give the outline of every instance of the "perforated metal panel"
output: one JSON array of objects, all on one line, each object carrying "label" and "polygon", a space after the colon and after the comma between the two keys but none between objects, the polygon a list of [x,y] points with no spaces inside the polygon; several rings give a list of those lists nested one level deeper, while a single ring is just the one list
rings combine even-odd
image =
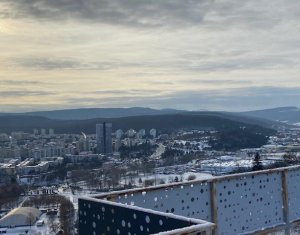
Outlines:
[{"label": "perforated metal panel", "polygon": [[[155,210],[153,211],[167,212],[191,218],[206,220],[217,224],[216,235],[252,234],[259,231],[267,229],[288,229],[291,222],[300,221],[300,166],[299,166],[255,172],[219,177],[206,181],[201,181],[172,185],[164,185],[167,187],[161,187],[142,189],[112,193],[108,195],[102,195],[98,198],[109,198],[120,203]],[[103,223],[111,223],[105,220]]]},{"label": "perforated metal panel", "polygon": [[300,216],[300,170],[298,169],[294,170],[292,170],[288,171],[287,178],[288,197],[289,207],[289,220],[292,221],[299,220]]},{"label": "perforated metal panel", "polygon": [[[101,201],[97,202],[89,200],[79,199],[79,234],[84,235],[109,235],[113,234],[130,235],[138,235],[151,234],[187,227],[199,224],[186,220],[182,220],[149,212],[147,212],[119,206],[102,202]],[[199,232],[198,234],[203,234]]]},{"label": "perforated metal panel", "polygon": [[152,209],[158,211],[169,213],[173,213],[179,215],[200,219],[211,221],[212,220],[211,215],[210,184],[205,182],[201,183],[197,182],[198,183],[193,183],[165,188],[161,190],[149,190],[141,192],[135,193],[129,193],[124,195],[120,195],[117,199],[117,202]]},{"label": "perforated metal panel", "polygon": [[281,173],[276,173],[245,176],[238,178],[224,180],[217,182],[217,200],[219,235],[237,234],[241,234],[257,230],[260,228],[272,227],[284,223],[282,192]]}]

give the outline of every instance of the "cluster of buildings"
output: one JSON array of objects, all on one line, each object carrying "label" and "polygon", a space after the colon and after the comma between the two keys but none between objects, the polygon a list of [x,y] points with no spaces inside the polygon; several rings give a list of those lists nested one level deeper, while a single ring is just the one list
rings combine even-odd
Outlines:
[{"label": "cluster of buildings", "polygon": [[139,144],[144,143],[148,138],[155,139],[157,135],[157,130],[153,128],[149,131],[148,135],[145,129],[142,129],[138,131],[137,131],[133,129],[130,129],[125,132],[123,130],[119,129],[114,132],[116,133],[112,133],[112,124],[110,123],[104,123],[100,124],[96,124],[96,137],[97,153],[100,154],[110,154],[114,152],[118,152],[119,149],[122,145],[130,147]]},{"label": "cluster of buildings", "polygon": [[131,146],[146,142],[146,138],[154,139],[156,136],[156,129],[151,129],[148,134],[144,128],[138,131],[131,129],[124,131],[120,129],[113,133],[111,123],[101,123],[96,125],[96,129],[95,134],[89,135],[83,134],[56,134],[52,128],[47,131],[44,127],[40,130],[34,129],[32,133],[14,132],[9,135],[5,133],[0,133],[0,176],[1,174],[0,184],[4,184],[8,182],[13,178],[17,178],[22,182],[28,182],[28,178],[39,175],[47,174],[52,167],[58,166],[65,162],[69,164],[75,164],[97,160],[101,160],[105,155],[110,156],[118,156],[118,151],[121,146]]},{"label": "cluster of buildings", "polygon": [[69,135],[65,134],[61,135],[55,135],[53,129],[46,130],[42,128],[39,132],[36,128],[32,134],[21,132],[14,132],[9,135],[5,133],[0,134],[0,185],[6,184],[13,180],[17,180],[21,183],[27,183],[34,184],[41,181],[41,179],[51,172],[56,167],[62,165],[67,155],[75,155],[79,153],[79,151],[90,151],[89,143],[79,135]]},{"label": "cluster of buildings", "polygon": [[[293,128],[289,129],[285,129],[279,130],[277,134],[270,137],[268,143],[260,148],[242,149],[233,152],[223,151],[215,151],[209,144],[210,135],[215,133],[211,131],[200,131],[196,130],[188,132],[184,131],[178,132],[176,136],[168,140],[166,147],[169,149],[173,150],[174,164],[179,164],[176,160],[180,154],[182,159],[184,156],[194,154],[202,157],[191,165],[182,165],[182,172],[192,171],[193,172],[202,172],[209,173],[213,175],[222,175],[236,172],[251,171],[253,164],[253,157],[258,152],[261,158],[261,163],[264,168],[283,165],[285,164],[284,157],[287,154],[293,155],[295,159],[300,161],[300,128]],[[175,171],[169,171],[168,168],[160,168],[165,175]]]},{"label": "cluster of buildings", "polygon": [[0,180],[0,184],[6,184],[13,180],[17,180],[21,183],[35,183],[41,180],[41,177],[45,174],[49,173],[50,168],[53,168],[59,166],[63,163],[64,157],[54,157],[52,158],[46,158],[42,159],[38,162],[33,159],[35,158],[28,158],[23,161],[19,159],[13,159],[7,160],[0,164],[0,175],[2,175]]},{"label": "cluster of buildings", "polygon": [[[39,131],[35,129],[32,134],[21,132],[14,132],[9,135],[5,134],[0,134],[0,173],[1,177],[0,184],[7,182],[14,176],[19,179],[28,178],[29,175],[38,175],[47,174],[52,167],[58,166],[65,162],[69,164],[77,164],[97,161],[102,160],[104,156],[108,156],[112,159],[118,160],[120,146],[133,147],[147,142],[153,145],[158,144],[161,148],[154,163],[156,167],[163,166],[163,161],[160,156],[165,152],[164,148],[175,150],[182,154],[201,154],[207,157],[194,166],[194,170],[208,172],[217,175],[224,174],[244,168],[251,167],[253,153],[259,152],[262,156],[264,165],[270,165],[277,161],[282,161],[282,156],[288,152],[296,152],[299,156],[300,148],[300,129],[286,129],[279,131],[277,135],[270,137],[268,144],[258,149],[244,149],[234,152],[214,151],[209,144],[209,135],[215,133],[207,133],[205,131],[179,132],[172,136],[164,135],[157,136],[156,128],[147,131],[144,129],[139,130],[129,129],[126,131],[119,129],[113,132],[113,127],[111,123],[100,123],[96,125],[95,134],[89,135],[83,134],[54,134],[54,130],[50,128],[47,133],[44,128]],[[197,138],[187,140],[185,137],[197,135]],[[174,162],[174,164],[180,164],[180,162]],[[150,155],[148,159],[152,159]]]}]

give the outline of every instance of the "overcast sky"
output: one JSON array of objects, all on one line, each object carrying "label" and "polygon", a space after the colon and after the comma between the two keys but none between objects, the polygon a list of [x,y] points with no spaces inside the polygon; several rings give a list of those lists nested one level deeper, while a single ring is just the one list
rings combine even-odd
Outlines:
[{"label": "overcast sky", "polygon": [[99,0],[0,0],[0,111],[23,111],[86,107],[122,107],[143,106],[157,108],[171,108],[195,110],[223,110],[232,111],[249,110],[282,106],[300,106],[300,0]]}]

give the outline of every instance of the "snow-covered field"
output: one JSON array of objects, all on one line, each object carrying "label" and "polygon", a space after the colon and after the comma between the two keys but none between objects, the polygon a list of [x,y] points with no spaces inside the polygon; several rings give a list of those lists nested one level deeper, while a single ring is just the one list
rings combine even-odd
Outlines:
[{"label": "snow-covered field", "polygon": [[48,222],[48,217],[45,215],[47,214],[42,214],[40,218],[38,219],[43,220],[44,220],[45,224],[42,226],[38,226],[34,225],[30,227],[30,226],[19,227],[13,228],[1,228],[0,231],[5,231],[7,232],[3,234],[16,235],[55,235],[55,233],[51,232],[49,226],[47,226]]},{"label": "snow-covered field", "polygon": [[[195,180],[202,180],[209,179],[213,177],[211,174],[205,173],[185,172],[187,173],[179,174],[154,174],[143,176],[145,175],[141,174],[129,180],[133,183],[131,184],[139,185],[137,186],[142,187],[145,180],[149,180],[154,182],[154,185],[157,185],[163,183],[170,183],[174,182],[176,178],[180,181],[188,181],[189,176],[193,175],[195,176]],[[128,179],[122,179],[121,183],[124,184],[128,183]],[[142,182],[142,183],[139,182],[143,181]]]}]

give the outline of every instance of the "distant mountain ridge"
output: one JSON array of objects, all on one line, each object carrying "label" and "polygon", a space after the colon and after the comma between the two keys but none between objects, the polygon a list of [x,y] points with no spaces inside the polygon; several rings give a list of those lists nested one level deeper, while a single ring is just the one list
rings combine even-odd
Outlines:
[{"label": "distant mountain ridge", "polygon": [[166,132],[170,132],[181,129],[185,129],[189,130],[194,129],[221,130],[238,129],[242,127],[246,127],[268,133],[272,130],[264,125],[258,125],[250,123],[242,122],[243,118],[240,121],[232,120],[221,114],[209,114],[205,113],[201,114],[193,113],[185,113],[181,114],[150,115],[142,116],[136,116],[116,118],[101,118],[82,120],[55,120],[37,116],[0,116],[0,132],[9,133],[13,131],[22,131],[32,133],[33,129],[37,128],[38,129],[44,128],[46,129],[53,128],[56,133],[70,133],[79,134],[83,131],[87,134],[95,134],[95,127],[97,123],[105,122],[109,122],[113,124],[113,130],[121,129],[126,130],[132,128],[136,130],[143,129],[150,130],[151,128],[155,128],[159,131]]},{"label": "distant mountain ridge", "polygon": [[271,120],[276,121],[278,121],[290,124],[300,124],[300,109],[296,107],[280,107],[278,108],[268,109],[252,111],[244,112],[241,114],[251,117],[262,118]]},{"label": "distant mountain ridge", "polygon": [[299,123],[300,125],[300,110],[296,107],[285,107],[245,112],[227,112],[205,111],[188,111],[172,109],[155,109],[139,107],[134,107],[130,108],[94,108],[72,109],[63,110],[43,111],[20,113],[0,113],[0,117],[7,117],[4,119],[10,123],[9,117],[13,120],[17,120],[17,117],[22,117],[26,120],[29,121],[28,117],[34,118],[41,117],[51,119],[44,122],[63,121],[85,121],[89,119],[110,119],[130,117],[151,116],[157,116],[181,114],[203,116],[203,115],[222,118],[234,121],[253,125],[257,125],[269,128],[276,128],[283,125],[282,123],[292,124]]},{"label": "distant mountain ridge", "polygon": [[65,120],[81,120],[97,118],[113,118],[133,116],[158,115],[184,113],[224,113],[232,115],[242,115],[252,117],[262,118],[271,120],[276,121],[286,121],[291,118],[290,123],[296,122],[300,122],[300,109],[296,107],[282,107],[270,109],[256,110],[252,111],[240,112],[211,111],[192,111],[172,109],[156,109],[144,107],[132,107],[128,108],[88,108],[68,109],[58,110],[44,111],[40,111],[17,113],[8,113],[0,112],[0,116],[39,116],[48,118],[52,119]]},{"label": "distant mountain ridge", "polygon": [[113,118],[133,116],[153,115],[157,115],[172,114],[186,112],[182,110],[168,109],[155,109],[139,107],[133,107],[131,108],[91,108],[69,109],[62,110],[44,111],[29,112],[21,113],[0,113],[0,116],[38,116],[47,118],[51,119],[64,120],[83,120],[97,118]]}]

